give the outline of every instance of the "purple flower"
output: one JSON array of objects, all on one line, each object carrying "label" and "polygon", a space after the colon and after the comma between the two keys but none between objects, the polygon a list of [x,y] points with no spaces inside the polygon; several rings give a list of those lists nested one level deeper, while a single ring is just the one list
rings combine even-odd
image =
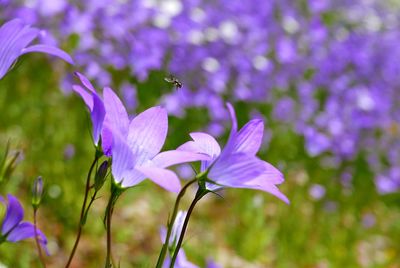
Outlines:
[{"label": "purple flower", "polygon": [[276,185],[282,183],[284,179],[280,171],[268,163],[259,159],[256,155],[261,145],[264,129],[264,125],[262,120],[258,119],[251,120],[239,131],[237,131],[237,122],[235,112],[231,104],[227,103],[232,123],[232,127],[229,138],[227,143],[222,151],[216,140],[208,134],[199,132],[190,134],[193,140],[181,145],[178,150],[205,154],[209,156],[208,161],[202,161],[201,171],[207,173],[207,177],[214,182],[206,184],[207,189],[212,191],[217,190],[223,187],[246,188],[263,190],[276,196],[288,204],[289,202],[288,198],[280,192]]},{"label": "purple flower", "polygon": [[160,152],[166,138],[168,127],[168,119],[166,110],[161,107],[153,107],[139,114],[128,123],[125,119],[121,121],[121,111],[126,111],[120,102],[116,101],[112,102],[105,96],[106,112],[110,119],[109,125],[112,130],[112,137],[113,141],[112,150],[112,173],[115,181],[125,188],[133,186],[148,178],[169,191],[176,192],[180,191],[180,181],[174,172],[166,169],[166,167],[182,163],[208,159],[206,155],[197,153],[174,150]]},{"label": "purple flower", "polygon": [[4,76],[18,57],[24,54],[32,52],[38,52],[45,53],[59,57],[71,64],[73,64],[72,58],[65,52],[56,47],[43,44],[34,45],[27,47],[39,34],[39,30],[35,28],[32,28],[19,19],[14,19],[7,22],[0,27],[0,79],[4,77]]},{"label": "purple flower", "polygon": [[[1,228],[0,240],[0,244],[5,241],[13,242],[17,242],[26,239],[35,237],[35,230],[34,225],[28,222],[22,222],[24,216],[24,212],[22,207],[20,203],[17,198],[10,194],[7,194],[7,201],[0,195],[0,202],[7,206],[6,209],[5,215],[2,221]],[[39,237],[39,241],[46,251],[48,252],[46,245],[47,245],[47,240],[44,234],[37,228],[37,233]]]},{"label": "purple flower", "polygon": [[103,124],[105,117],[105,107],[103,101],[97,93],[95,89],[88,79],[83,75],[77,72],[75,74],[80,80],[83,87],[79,85],[73,85],[73,90],[81,96],[89,110],[90,111],[93,128],[93,140],[95,145],[97,146],[99,142],[101,133],[103,128]]}]

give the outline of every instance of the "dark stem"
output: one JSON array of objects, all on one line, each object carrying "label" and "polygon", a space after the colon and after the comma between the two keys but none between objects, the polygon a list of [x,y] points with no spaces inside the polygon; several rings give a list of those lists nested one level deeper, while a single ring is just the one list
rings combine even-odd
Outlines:
[{"label": "dark stem", "polygon": [[[106,262],[105,267],[107,268],[112,267],[111,264],[111,223],[113,208],[112,208],[108,210],[108,211],[106,223],[107,233],[107,249]],[[111,197],[110,200],[111,202]]]},{"label": "dark stem", "polygon": [[34,208],[34,230],[35,240],[39,257],[41,263],[44,268],[46,268],[46,265],[42,251],[39,240],[39,238],[37,230],[37,208]]},{"label": "dark stem", "polygon": [[193,200],[189,208],[187,213],[183,224],[181,233],[177,244],[172,258],[170,264],[169,268],[174,268],[174,265],[176,261],[177,256],[182,245],[183,240],[189,221],[191,215],[193,211],[195,206],[200,199],[205,196],[208,192],[207,190],[203,188],[199,188],[194,199]]},{"label": "dark stem", "polygon": [[82,229],[85,223],[84,219],[86,218],[84,217],[89,209],[89,206],[86,210],[86,205],[90,189],[90,181],[92,172],[99,158],[98,152],[96,151],[95,159],[91,165],[87,176],[86,183],[84,199],[81,210],[80,218],[78,228],[76,239],[72,250],[65,268],[69,267],[71,263],[79,243],[82,231]]},{"label": "dark stem", "polygon": [[170,237],[172,231],[172,227],[174,223],[176,216],[178,212],[180,202],[186,191],[188,187],[197,181],[197,178],[194,179],[190,181],[182,188],[177,197],[174,205],[173,212],[167,226],[168,228],[165,240],[161,251],[157,262],[156,268],[161,268],[164,262],[167,250],[168,250],[168,246]]}]

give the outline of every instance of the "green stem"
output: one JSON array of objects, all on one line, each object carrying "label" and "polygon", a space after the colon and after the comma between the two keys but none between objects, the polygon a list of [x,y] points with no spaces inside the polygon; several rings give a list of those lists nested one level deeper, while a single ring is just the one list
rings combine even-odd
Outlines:
[{"label": "green stem", "polygon": [[181,233],[177,244],[172,258],[170,264],[169,268],[174,268],[174,265],[176,261],[177,256],[182,245],[183,240],[189,221],[191,215],[197,202],[208,193],[208,190],[204,188],[199,188],[194,199],[193,200],[189,208],[187,213],[183,224]]},{"label": "green stem", "polygon": [[96,151],[95,158],[91,165],[87,176],[86,183],[84,199],[81,210],[80,218],[78,228],[76,239],[72,250],[66,265],[65,268],[68,268],[71,264],[73,258],[79,243],[82,231],[82,229],[85,223],[84,218],[84,216],[88,213],[85,213],[86,209],[86,205],[90,189],[90,181],[92,172],[96,164],[100,157],[98,151]]},{"label": "green stem", "polygon": [[157,262],[156,268],[161,268],[163,264],[165,259],[166,253],[168,249],[169,240],[171,235],[173,225],[178,212],[180,202],[186,191],[188,187],[197,181],[197,177],[187,183],[181,190],[178,195],[176,199],[171,217],[167,225],[168,228],[164,243]]},{"label": "green stem", "polygon": [[34,227],[35,240],[37,248],[40,261],[43,267],[46,268],[46,265],[41,248],[39,241],[39,238],[37,230],[37,210],[38,209],[34,208]]},{"label": "green stem", "polygon": [[112,267],[113,262],[112,257],[111,243],[112,243],[111,231],[111,227],[112,217],[115,205],[118,199],[124,191],[125,189],[121,188],[112,181],[111,184],[111,193],[106,209],[105,217],[104,222],[106,227],[107,237],[107,249],[106,256],[105,267],[108,268]]}]

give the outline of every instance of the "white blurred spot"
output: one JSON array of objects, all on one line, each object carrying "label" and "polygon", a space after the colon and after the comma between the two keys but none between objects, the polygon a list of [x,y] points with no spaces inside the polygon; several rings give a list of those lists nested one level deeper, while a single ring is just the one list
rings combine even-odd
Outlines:
[{"label": "white blurred spot", "polygon": [[208,57],[204,59],[202,63],[202,68],[207,71],[212,73],[217,71],[219,69],[220,65],[218,61],[214,58],[210,57]]},{"label": "white blurred spot", "polygon": [[181,2],[177,0],[162,0],[160,6],[160,10],[171,17],[173,17],[181,13],[183,7]]},{"label": "white blurred spot", "polygon": [[259,56],[254,57],[252,61],[254,68],[258,70],[263,70],[267,68],[270,63],[268,59],[265,57],[261,55],[257,55]]},{"label": "white blurred spot", "polygon": [[193,30],[188,33],[188,41],[192,44],[196,45],[200,45],[204,43],[204,35],[201,31],[197,30]]},{"label": "white blurred spot", "polygon": [[290,16],[285,16],[283,19],[282,26],[287,33],[292,34],[296,33],[299,29],[299,24],[296,19]]},{"label": "white blurred spot", "polygon": [[157,6],[157,1],[155,0],[142,0],[142,3],[143,7],[148,8],[152,8],[156,6]]},{"label": "white blurred spot", "polygon": [[159,14],[157,15],[156,15],[153,21],[153,22],[155,26],[163,29],[168,27],[171,23],[171,21],[170,17],[163,14]]},{"label": "white blurred spot", "polygon": [[205,30],[205,34],[207,41],[211,42],[215,41],[219,38],[219,34],[218,29],[217,29],[213,27],[210,27]]},{"label": "white blurred spot", "polygon": [[196,7],[191,10],[190,15],[191,20],[195,22],[200,23],[204,20],[206,14],[205,13],[202,9]]},{"label": "white blurred spot", "polygon": [[357,106],[361,109],[365,111],[369,111],[373,109],[375,106],[375,102],[367,91],[363,91],[359,93],[357,97]]},{"label": "white blurred spot", "polygon": [[58,185],[55,184],[51,185],[48,189],[48,194],[51,198],[55,199],[59,197],[61,193],[61,187]]},{"label": "white blurred spot", "polygon": [[377,16],[373,14],[368,16],[365,19],[365,25],[367,30],[374,32],[376,32],[380,30],[382,26],[382,22],[381,19]]},{"label": "white blurred spot", "polygon": [[234,42],[238,34],[238,29],[236,24],[232,21],[223,21],[219,26],[219,31],[222,38],[225,42],[230,43]]}]

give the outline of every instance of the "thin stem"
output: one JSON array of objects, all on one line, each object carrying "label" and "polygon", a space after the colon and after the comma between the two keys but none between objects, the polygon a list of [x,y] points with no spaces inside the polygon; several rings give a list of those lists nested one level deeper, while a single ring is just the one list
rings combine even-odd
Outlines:
[{"label": "thin stem", "polygon": [[[85,214],[86,209],[86,205],[90,189],[90,181],[92,172],[99,158],[97,150],[96,152],[95,159],[91,165],[87,176],[86,183],[84,199],[81,210],[80,218],[78,228],[76,239],[72,250],[65,268],[69,267],[71,263],[79,243],[82,231],[83,225],[84,227],[85,222],[83,219],[87,212]],[[89,207],[88,207],[87,211],[88,211]]]},{"label": "thin stem", "polygon": [[39,257],[41,263],[44,268],[46,268],[46,264],[44,258],[41,248],[39,240],[39,238],[37,230],[37,210],[38,209],[34,208],[34,227],[35,240]]},{"label": "thin stem", "polygon": [[[113,208],[112,208],[108,210],[108,211],[106,223],[107,233],[107,251],[105,268],[113,267],[111,265],[111,220],[112,216]],[[112,200],[110,197],[110,202],[112,202]]]},{"label": "thin stem", "polygon": [[167,226],[168,226],[168,228],[164,243],[157,262],[156,268],[161,268],[164,262],[166,254],[168,247],[169,241],[172,231],[172,227],[178,212],[180,202],[186,191],[188,187],[197,181],[197,177],[187,183],[181,190],[178,195],[174,205],[173,212]]},{"label": "thin stem", "polygon": [[174,268],[174,265],[176,261],[177,256],[182,245],[183,240],[189,221],[191,215],[197,202],[206,194],[209,192],[205,189],[199,188],[194,199],[191,204],[186,215],[182,228],[182,230],[177,244],[172,258],[170,264],[169,268]]}]

